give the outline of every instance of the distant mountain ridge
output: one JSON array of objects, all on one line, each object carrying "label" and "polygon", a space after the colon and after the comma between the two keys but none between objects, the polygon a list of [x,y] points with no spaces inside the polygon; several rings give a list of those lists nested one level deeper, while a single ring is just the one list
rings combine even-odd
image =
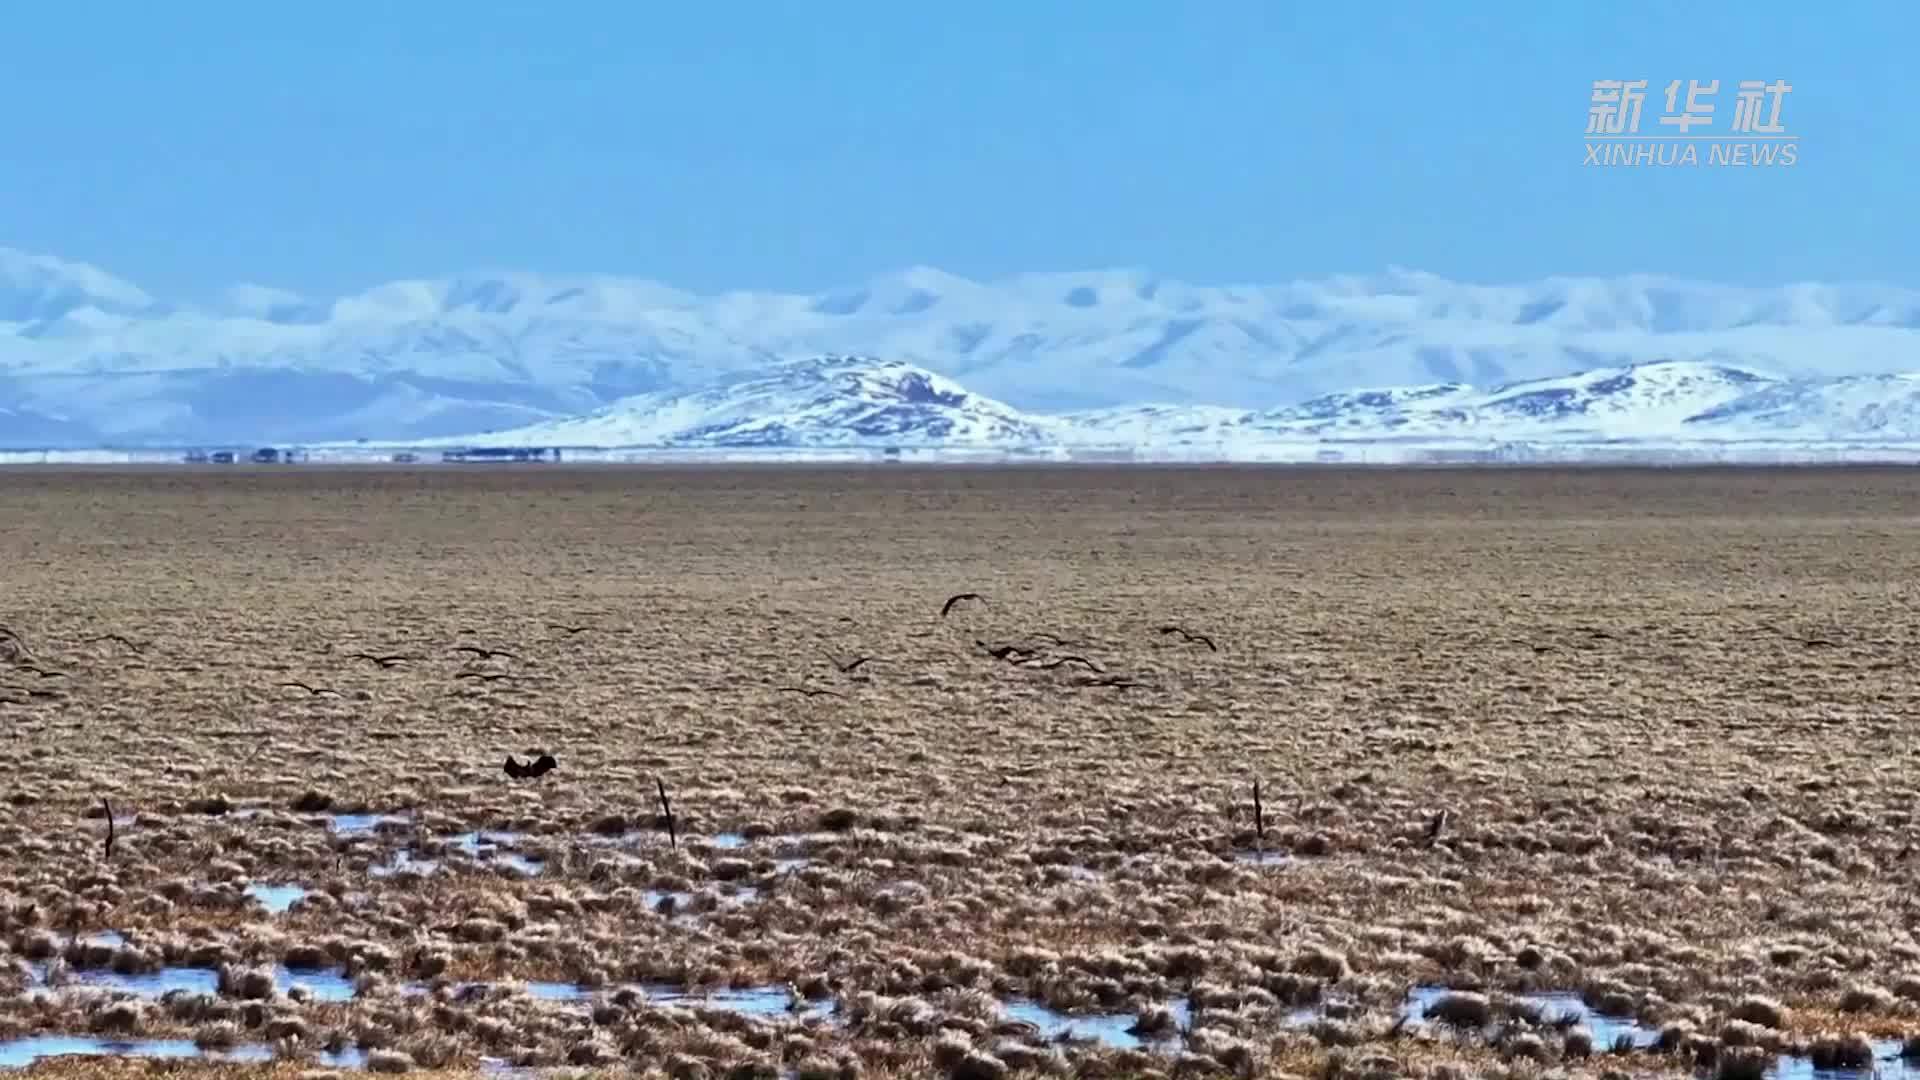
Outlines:
[{"label": "distant mountain ridge", "polygon": [[[1391,407],[1341,399],[1365,388],[1494,387],[1668,361],[1761,371],[1809,388],[1833,379],[1920,371],[1920,291],[1873,285],[1805,284],[1752,289],[1648,276],[1475,286],[1406,270],[1267,285],[1199,286],[1135,270],[1023,274],[985,283],[922,267],[819,293],[731,292],[702,296],[643,279],[600,275],[484,274],[392,282],[346,296],[309,296],[261,285],[237,285],[199,303],[162,297],[87,264],[0,248],[0,409],[45,420],[74,438],[121,443],[407,441],[564,420],[642,394],[693,392],[821,354],[879,355],[957,382],[1029,417],[1155,406],[1269,412],[1317,403],[1354,428],[1367,407],[1406,417],[1401,426],[1434,422],[1411,402]],[[1871,421],[1860,402],[1822,404],[1782,389],[1778,423],[1808,424],[1816,414],[1855,428]],[[0,415],[0,443],[22,444],[29,427]],[[1897,406],[1874,413],[1885,431],[1903,422]],[[1851,389],[1901,391],[1899,380]]]},{"label": "distant mountain ridge", "polygon": [[639,395],[586,415],[511,430],[424,441],[418,445],[568,446],[785,447],[929,445],[983,448],[1045,444],[1055,439],[1060,424],[1050,417],[1025,415],[1003,403],[974,394],[952,381],[911,365],[868,358],[831,356],[776,365],[765,371],[727,376],[706,389]]},{"label": "distant mountain ridge", "polygon": [[1752,369],[1687,362],[1660,362],[1508,384],[1484,391],[1461,383],[1367,390],[1324,396],[1290,407],[1268,410],[1163,405],[1053,414],[1026,413],[909,363],[865,357],[829,356],[780,364],[755,374],[728,376],[701,390],[638,395],[583,416],[422,442],[426,446],[739,448],[928,447],[1011,449],[1053,446],[1170,448],[1181,447],[1247,448],[1273,442],[1324,439],[1358,440],[1623,441],[1763,440],[1820,442],[1847,438],[1920,441],[1920,375],[1794,380]]}]

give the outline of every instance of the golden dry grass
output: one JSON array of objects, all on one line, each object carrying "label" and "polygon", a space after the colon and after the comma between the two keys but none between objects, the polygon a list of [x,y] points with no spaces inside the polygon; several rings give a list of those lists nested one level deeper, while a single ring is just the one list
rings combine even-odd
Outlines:
[{"label": "golden dry grass", "polygon": [[[148,1036],[300,1020],[289,1046],[346,1037],[407,1050],[421,1066],[630,1062],[682,1075],[860,1061],[869,1076],[1016,1067],[1097,1075],[1219,1068],[1244,1075],[1607,1071],[1610,1058],[1560,1061],[1560,1038],[1456,1038],[1441,1028],[1389,1029],[1410,985],[1442,982],[1495,995],[1557,989],[1712,1036],[1771,997],[1786,1049],[1826,1032],[1920,1033],[1912,780],[1920,477],[1902,470],[537,469],[0,471],[0,616],[57,680],[0,661],[0,684],[62,694],[1,703],[0,928],[14,953],[66,951],[69,930],[128,931],[127,963],[267,964],[311,946],[364,980],[355,1002],[148,1007],[126,1022]],[[399,996],[398,983],[430,977],[797,986],[841,1002],[846,1025],[757,1022],[630,1003],[587,1021],[546,1005]],[[1036,1051],[993,1004],[1025,994],[1068,1008],[1131,1012],[1191,994],[1202,1006],[1184,1054]],[[0,1032],[97,1029],[110,1002],[96,991],[29,994],[18,965],[0,981]],[[987,658],[974,643],[1029,643],[1044,631],[1140,687],[1099,687],[1073,665],[1042,672]],[[472,828],[516,830],[547,871],[529,880],[440,849]],[[309,792],[344,808],[418,815],[413,826],[343,839],[292,806]],[[274,917],[237,899],[245,881],[293,881],[330,894]],[[426,876],[370,877],[367,869],[410,845],[445,862]],[[1245,864],[1257,778],[1277,867]],[[500,760],[544,749],[561,764],[543,781],[509,782]],[[1289,1009],[1332,1000],[1348,1015],[1311,1030],[1277,1022]],[[656,820],[656,776],[671,793],[687,843],[673,851]],[[103,859],[101,798],[136,822]],[[1154,633],[1168,621],[1214,636],[1218,653]],[[520,658],[479,663],[450,652],[460,643],[511,649]],[[357,650],[422,658],[389,671],[345,658]],[[654,889],[695,893],[682,915],[656,913]],[[822,653],[892,660],[838,674]],[[337,701],[275,686],[291,679],[339,688]],[[989,598],[939,618],[941,601],[960,590]],[[738,851],[708,846],[724,830],[756,837]],[[1660,1055],[1634,1058],[1636,1072],[1685,1067]],[[1437,845],[1420,836],[1441,808],[1451,815]],[[197,813],[215,796],[256,814]],[[777,693],[790,685],[835,689],[845,698]]]}]

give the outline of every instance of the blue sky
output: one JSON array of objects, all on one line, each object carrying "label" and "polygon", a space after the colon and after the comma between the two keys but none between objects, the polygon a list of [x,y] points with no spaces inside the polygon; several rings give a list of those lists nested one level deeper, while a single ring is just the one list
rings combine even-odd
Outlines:
[{"label": "blue sky", "polygon": [[[1920,285],[1920,245],[1910,205],[1920,128],[1920,65],[1910,59],[1920,14],[1912,4],[1399,3],[1300,4],[1230,0],[1102,5],[989,0],[942,6],[838,0],[699,5],[402,3],[137,5],[75,2],[10,7],[0,89],[9,104],[0,174],[0,245],[87,260],[167,296],[201,295],[242,280],[325,294],[394,279],[499,268],[630,273],[693,288],[822,289],[921,263],[980,278],[1027,270],[1140,267],[1200,283],[1264,281],[1403,266],[1476,281],[1648,271],[1742,282],[1860,279]],[[1793,86],[1781,118],[1802,140],[1794,168],[1596,169],[1581,165],[1590,82],[1608,77],[1649,79],[1643,130],[1652,130],[1667,80],[1719,78],[1722,124],[1737,80],[1785,78]]]}]

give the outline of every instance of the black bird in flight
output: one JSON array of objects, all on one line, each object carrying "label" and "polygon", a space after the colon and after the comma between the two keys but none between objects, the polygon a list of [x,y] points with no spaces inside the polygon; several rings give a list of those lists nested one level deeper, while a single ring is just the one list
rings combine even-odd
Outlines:
[{"label": "black bird in flight", "polygon": [[953,596],[947,599],[940,612],[941,617],[945,618],[959,601],[971,599],[978,600],[984,604],[986,602],[984,597],[977,593],[971,592],[964,592]]},{"label": "black bird in flight", "polygon": [[95,643],[111,641],[119,643],[137,653],[143,651],[143,646],[118,633],[109,633],[85,639],[85,643]]},{"label": "black bird in flight", "polygon": [[779,687],[777,692],[787,692],[803,694],[809,697],[813,697],[825,695],[845,699],[844,695],[829,689],[797,687]]},{"label": "black bird in flight", "polygon": [[865,664],[871,662],[887,662],[877,657],[869,656],[861,656],[846,663],[842,663],[830,653],[822,652],[841,673],[852,673]]},{"label": "black bird in flight", "polygon": [[552,755],[543,753],[532,761],[524,764],[518,762],[510,753],[505,759],[504,770],[509,777],[515,779],[538,778],[557,767],[557,761]]},{"label": "black bird in flight", "polygon": [[299,688],[305,690],[312,696],[317,696],[329,694],[337,697],[341,695],[334,689],[323,687],[314,687],[299,681],[289,681],[277,684],[282,687]]},{"label": "black bird in flight", "polygon": [[519,659],[516,655],[504,650],[495,650],[474,646],[466,645],[457,647],[452,651],[470,653],[479,659],[483,660],[495,657],[501,657],[511,659]]},{"label": "black bird in flight", "polygon": [[1040,670],[1050,670],[1068,663],[1078,663],[1097,673],[1104,673],[1104,668],[1089,659],[1076,655],[1065,655],[1052,658],[1045,662],[1029,665]]},{"label": "black bird in flight", "polygon": [[1176,633],[1181,634],[1184,641],[1188,643],[1197,642],[1203,643],[1212,651],[1218,651],[1215,643],[1211,637],[1203,634],[1197,634],[1175,625],[1158,627],[1158,633],[1165,635]]},{"label": "black bird in flight", "polygon": [[975,644],[984,650],[990,656],[997,659],[1015,663],[1030,659],[1038,654],[1037,650],[1014,645],[989,646],[983,641],[975,638]]},{"label": "black bird in flight", "polygon": [[411,661],[416,658],[403,655],[380,656],[366,653],[353,653],[347,659],[362,659],[376,664],[384,669],[391,668],[399,664]]},{"label": "black bird in flight", "polygon": [[18,665],[19,670],[30,672],[43,679],[56,678],[68,678],[67,673],[45,669],[31,663]]},{"label": "black bird in flight", "polygon": [[488,681],[514,680],[516,676],[506,673],[497,673],[466,671],[454,675],[456,679],[473,678]]},{"label": "black bird in flight", "polygon": [[546,623],[548,629],[558,630],[572,636],[594,629],[592,626],[571,626],[555,623]]}]

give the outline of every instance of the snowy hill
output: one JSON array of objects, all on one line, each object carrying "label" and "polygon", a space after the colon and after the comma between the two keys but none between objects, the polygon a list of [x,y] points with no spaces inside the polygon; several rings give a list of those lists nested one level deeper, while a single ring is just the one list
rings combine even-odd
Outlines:
[{"label": "snowy hill", "polygon": [[1512,439],[1541,438],[1654,438],[1679,436],[1699,416],[1778,383],[1777,378],[1743,368],[1682,362],[1667,362],[1623,368],[1601,368],[1567,376],[1509,384],[1483,393],[1457,384],[1333,395],[1292,408],[1263,413],[1247,421],[1256,428],[1275,433],[1361,437],[1432,435]]},{"label": "snowy hill", "polygon": [[1814,382],[1776,382],[1689,419],[1692,427],[1737,429],[1756,437],[1806,437],[1813,432],[1833,441],[1920,439],[1920,375],[1911,373]]},{"label": "snowy hill", "polygon": [[668,446],[769,447],[864,445],[983,447],[1028,445],[1052,441],[1057,425],[1045,418],[1028,418],[1003,403],[975,395],[950,380],[904,363],[864,358],[831,356],[777,365],[767,371],[728,377],[700,391],[641,394],[579,418],[542,423],[498,433],[428,441],[420,445],[565,446]]},{"label": "snowy hill", "polygon": [[1745,368],[1675,361],[1604,369],[1480,390],[1460,383],[1379,389],[1324,396],[1291,408],[1257,411],[1208,406],[1152,406],[1055,414],[1024,413],[911,364],[867,358],[832,356],[778,365],[767,372],[727,377],[700,391],[645,394],[578,418],[423,442],[437,446],[708,447],[801,448],[907,446],[1010,449],[1061,446],[1155,449],[1202,447],[1223,450],[1316,439],[1570,442],[1744,440],[1824,442],[1847,437],[1920,443],[1920,374],[1797,381]]},{"label": "snowy hill", "polygon": [[[262,284],[237,284],[201,301],[160,297],[84,263],[0,249],[0,408],[61,418],[114,442],[414,440],[566,420],[639,396],[684,393],[824,353],[882,356],[952,380],[1026,414],[1065,414],[1115,435],[1164,427],[1162,409],[1198,406],[1276,414],[1264,423],[1329,431],[1448,421],[1410,403],[1354,396],[1357,387],[1442,396],[1669,360],[1812,381],[1920,370],[1920,291],[1831,283],[1749,289],[1647,276],[1474,285],[1408,271],[1263,285],[1198,286],[1134,270],[1023,274],[987,282],[920,267],[817,293],[734,292],[703,296],[639,278],[501,272],[387,283],[348,296],[309,296]],[[1477,407],[1482,425],[1570,423],[1553,400],[1589,400],[1579,387],[1541,387],[1542,395]],[[1782,402],[1780,414],[1746,414],[1747,422],[1804,427],[1819,408]],[[1586,422],[1610,425],[1605,402],[1628,402],[1602,394],[1587,405]],[[1221,425],[1225,412],[1186,414],[1180,424]],[[1851,423],[1853,404],[1838,401],[1834,421]],[[22,438],[0,426],[0,444]],[[1637,397],[1620,408],[1652,408]]]},{"label": "snowy hill", "polygon": [[155,302],[143,291],[92,266],[0,247],[0,325],[13,324],[14,333],[25,334],[74,314],[84,321],[90,316],[129,315],[154,310]]}]

